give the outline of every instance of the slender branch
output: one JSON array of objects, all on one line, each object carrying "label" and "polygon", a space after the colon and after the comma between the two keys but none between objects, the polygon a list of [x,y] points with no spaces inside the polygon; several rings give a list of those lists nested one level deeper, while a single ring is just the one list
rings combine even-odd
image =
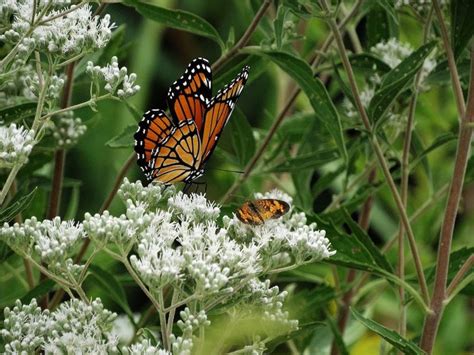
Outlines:
[{"label": "slender branch", "polygon": [[[470,148],[473,132],[473,128],[466,123],[474,123],[474,46],[471,49],[471,72],[467,108],[465,115],[461,119],[461,123],[459,129],[459,136],[453,173],[439,241],[436,268],[435,281],[431,309],[435,312],[425,318],[423,333],[421,340],[421,348],[431,355],[436,337],[438,328],[444,309],[444,302],[446,298],[446,288],[452,239],[467,166],[468,159],[470,154]],[[456,75],[452,71],[450,75]]]},{"label": "slender branch", "polygon": [[474,255],[470,255],[470,256],[464,263],[458,271],[455,276],[452,280],[446,291],[447,298],[448,297],[450,297],[453,292],[463,279],[464,275],[471,269],[474,264]]},{"label": "slender branch", "polygon": [[[395,183],[392,177],[382,149],[374,132],[366,111],[362,103],[355,78],[341,34],[334,19],[329,18],[328,23],[334,35],[344,68],[346,72],[357,109],[360,115],[366,130],[372,135],[370,141],[376,155],[381,169],[383,173],[399,211],[400,216],[408,237],[409,242],[414,261],[423,299],[427,304],[429,301],[428,289],[417,247],[415,239],[407,214]],[[325,11],[329,12],[329,8],[326,0],[320,0],[321,5]]]},{"label": "slender branch", "polygon": [[464,116],[465,112],[465,103],[462,90],[455,59],[453,51],[450,43],[448,31],[445,23],[440,5],[438,0],[432,0],[433,7],[434,9],[440,26],[441,34],[448,61],[448,65],[450,73],[457,108],[459,117],[461,120]]},{"label": "slender branch", "polygon": [[41,120],[44,120],[54,115],[74,110],[88,106],[92,105],[96,103],[105,99],[112,98],[112,94],[108,93],[95,98],[91,99],[87,101],[74,105],[51,112],[41,117]]},{"label": "slender branch", "polygon": [[54,155],[54,169],[53,176],[51,184],[51,192],[48,211],[47,215],[49,219],[53,219],[55,217],[59,215],[60,201],[61,198],[63,181],[66,152],[64,149],[57,149]]},{"label": "slender branch", "polygon": [[161,307],[158,311],[159,315],[160,323],[160,327],[162,339],[163,346],[166,350],[170,351],[170,344],[168,336],[166,319],[165,312],[164,314],[163,310],[165,307],[164,299],[163,294],[163,289],[161,289],[159,293],[159,299],[158,301]]},{"label": "slender branch", "polygon": [[217,71],[222,68],[223,65],[237,55],[240,50],[248,43],[251,37],[272,1],[270,0],[264,0],[262,4],[251,23],[242,36],[238,42],[212,65],[212,70]]},{"label": "slender branch", "polygon": [[[401,176],[400,191],[402,202],[405,208],[407,208],[408,198],[408,186],[410,170],[409,162],[410,154],[410,150],[414,125],[415,115],[416,108],[422,71],[421,70],[416,74],[413,92],[409,106],[407,121],[405,132],[403,149],[401,167]],[[400,223],[398,237],[398,270],[397,270],[399,278],[403,280],[405,277],[405,247],[404,228],[402,223]],[[399,286],[399,305],[400,309],[399,324],[399,332],[402,337],[406,337],[406,316],[405,293],[403,285]],[[433,14],[433,7],[431,7],[424,28],[424,43],[427,42]]]},{"label": "slender branch", "polygon": [[[245,168],[244,171],[231,187],[226,193],[221,200],[222,203],[227,201],[232,195],[243,183],[248,177],[262,157],[268,145],[281,124],[301,91],[298,87],[293,90],[283,108],[270,128],[261,145]],[[322,53],[327,51],[334,40],[334,36],[330,35],[326,39],[321,48],[316,51],[310,62],[314,70],[319,65],[322,57]],[[342,29],[357,12],[363,0],[358,0],[350,12],[341,22],[339,26]]]}]

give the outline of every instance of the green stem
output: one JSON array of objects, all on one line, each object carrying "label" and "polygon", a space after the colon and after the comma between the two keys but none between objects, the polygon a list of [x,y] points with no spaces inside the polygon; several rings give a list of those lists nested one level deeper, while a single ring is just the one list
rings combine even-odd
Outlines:
[{"label": "green stem", "polygon": [[[355,78],[341,34],[335,20],[329,17],[328,22],[336,41],[337,45],[350,85],[351,91],[353,95],[356,106],[364,125],[365,129],[370,133],[371,137],[370,142],[378,160],[380,166],[396,204],[403,224],[407,234],[411,251],[414,259],[418,280],[425,303],[429,303],[429,296],[428,289],[416,243],[415,237],[412,230],[407,214],[395,183],[392,177],[382,149],[374,133],[368,116],[361,100],[358,87]],[[320,0],[322,8],[329,13],[329,8],[327,0]]]},{"label": "green stem", "polygon": [[160,309],[158,309],[159,316],[160,320],[160,327],[162,339],[162,343],[164,348],[169,351],[170,349],[170,343],[167,330],[168,328],[167,326],[165,313],[162,311],[165,307],[164,299],[163,294],[163,289],[161,289],[158,294],[159,298]]}]

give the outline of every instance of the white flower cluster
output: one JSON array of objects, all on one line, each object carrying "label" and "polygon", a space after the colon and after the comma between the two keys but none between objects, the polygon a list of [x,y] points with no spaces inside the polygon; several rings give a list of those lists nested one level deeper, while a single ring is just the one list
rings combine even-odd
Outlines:
[{"label": "white flower cluster", "polygon": [[62,114],[58,115],[55,119],[53,130],[53,136],[56,140],[58,147],[63,148],[69,148],[75,145],[78,141],[81,136],[85,134],[87,127],[82,121],[79,117],[74,117],[74,113],[71,111],[67,111]]},{"label": "white flower cluster", "polygon": [[24,164],[28,159],[29,154],[30,154],[35,143],[34,138],[34,134],[31,130],[27,130],[21,126],[18,127],[13,123],[8,126],[0,126],[0,167],[11,167]]},{"label": "white flower cluster", "polygon": [[60,274],[69,272],[72,276],[78,276],[82,270],[82,266],[73,264],[72,260],[68,256],[85,236],[83,230],[82,224],[76,224],[71,221],[62,221],[58,216],[51,220],[46,220],[39,222],[34,216],[21,224],[16,223],[10,227],[6,222],[0,230],[0,240],[4,241],[13,249],[31,256],[37,255],[48,265],[51,270]]},{"label": "white flower cluster", "polygon": [[[370,49],[372,53],[378,57],[392,69],[399,65],[403,60],[413,53],[413,48],[407,42],[402,42],[395,38],[392,38],[387,41],[378,43]],[[360,97],[364,107],[368,108],[371,101],[378,87],[379,87],[383,79],[376,73],[368,78],[368,84],[360,91]],[[429,56],[424,62],[421,68],[420,81],[420,89],[427,89],[427,87],[423,85],[423,81],[436,66],[436,60]],[[352,118],[358,117],[358,113],[352,103],[346,98],[343,103],[347,117]],[[388,112],[389,118],[388,122],[397,126],[401,118],[399,114],[392,112]]]},{"label": "white flower cluster", "polygon": [[207,200],[205,196],[201,194],[197,194],[187,195],[180,191],[176,194],[168,199],[168,205],[173,213],[177,214],[182,219],[189,219],[198,222],[217,219],[220,213],[220,209],[213,203]]},{"label": "white flower cluster", "polygon": [[[432,6],[432,1],[430,0],[395,0],[394,4],[396,9],[399,9],[403,7],[403,6],[407,6],[411,7],[416,11],[420,13],[427,11],[429,11],[431,4]],[[446,4],[446,0],[440,0],[439,2],[441,6],[445,5]]]},{"label": "white flower cluster", "polygon": [[140,86],[135,84],[136,78],[137,78],[135,73],[127,74],[127,67],[119,67],[118,61],[117,57],[113,56],[110,63],[105,67],[95,66],[90,60],[87,64],[87,68],[86,70],[95,82],[105,81],[104,89],[111,94],[116,95],[120,98],[124,99],[133,95],[140,90]]},{"label": "white flower cluster", "polygon": [[[22,94],[27,98],[33,100],[37,100],[41,91],[40,86],[40,81],[37,72],[32,70],[24,73],[22,77],[24,89]],[[49,102],[57,100],[60,96],[65,82],[64,74],[60,74],[58,75],[54,74],[49,77],[48,89],[46,89],[45,96],[45,100]]]},{"label": "white flower cluster", "polygon": [[[32,45],[42,52],[55,54],[67,58],[73,57],[83,52],[89,52],[105,46],[110,39],[114,25],[110,20],[110,15],[106,15],[102,18],[92,15],[91,5],[73,5],[66,7],[67,2],[63,1],[39,1],[38,5],[33,7],[33,0],[18,0],[14,6],[5,7],[5,11],[13,14],[13,21],[10,26],[11,28],[1,35],[0,39],[9,43],[14,44],[21,42],[22,46],[31,49]],[[32,25],[33,9],[36,9],[35,18],[37,22]],[[54,7],[61,7],[56,11]]]},{"label": "white flower cluster", "polygon": [[173,333],[171,336],[171,340],[172,344],[173,354],[188,355],[192,354],[193,340],[193,333],[197,330],[202,327],[209,326],[210,322],[207,318],[206,312],[201,311],[197,314],[193,315],[189,308],[185,308],[180,314],[181,319],[177,323],[178,327],[181,329],[182,333],[181,337],[176,337]]},{"label": "white flower cluster", "polygon": [[59,354],[67,353],[102,354],[117,352],[117,339],[110,333],[115,314],[105,309],[99,298],[89,304],[75,299],[63,303],[53,312],[46,310],[42,311],[34,298],[29,305],[24,305],[18,300],[13,309],[5,308],[3,326],[0,333],[5,342],[5,352],[9,354],[41,352]]},{"label": "white flower cluster", "polygon": [[160,349],[158,345],[153,345],[149,339],[143,339],[142,341],[134,344],[129,347],[123,347],[121,352],[125,355],[171,355],[172,353],[162,349]]}]

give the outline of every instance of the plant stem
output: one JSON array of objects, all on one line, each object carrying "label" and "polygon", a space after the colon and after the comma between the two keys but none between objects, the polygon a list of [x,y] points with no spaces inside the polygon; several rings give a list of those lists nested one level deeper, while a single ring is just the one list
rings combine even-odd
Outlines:
[{"label": "plant stem", "polygon": [[74,105],[52,112],[49,113],[41,117],[42,120],[44,120],[54,115],[55,115],[69,111],[70,111],[89,106],[95,103],[112,97],[112,94],[108,93],[107,93],[96,98]]},{"label": "plant stem", "polygon": [[[439,241],[434,288],[431,308],[434,313],[426,316],[421,340],[420,347],[430,355],[432,352],[439,325],[444,309],[444,302],[446,298],[446,288],[450,254],[455,222],[458,210],[468,161],[473,130],[472,126],[465,125],[474,122],[474,47],[471,48],[471,72],[467,108],[465,115],[461,119],[461,123],[459,129],[459,136],[453,173]],[[457,74],[451,70],[451,75]]]},{"label": "plant stem", "polygon": [[[298,87],[293,90],[283,108],[273,123],[259,148],[245,168],[243,172],[226,193],[221,200],[221,203],[226,202],[232,195],[243,183],[248,177],[262,157],[268,145],[298,96],[301,91]],[[334,40],[334,36],[328,36],[320,49],[316,51],[313,57],[310,61],[313,69],[319,65],[322,57],[321,54],[327,51]],[[363,0],[358,0],[347,16],[340,23],[341,30],[357,12]]]},{"label": "plant stem", "polygon": [[164,349],[168,350],[169,352],[170,348],[170,347],[167,329],[168,329],[166,321],[166,317],[164,311],[162,311],[165,307],[163,293],[163,289],[161,289],[159,293],[159,302],[161,307],[158,311],[160,320],[160,327],[162,338],[162,342]]},{"label": "plant stem", "polygon": [[[172,307],[168,315],[167,334],[167,339],[172,334],[173,328],[174,320],[176,309],[178,307]],[[177,301],[179,293],[176,288],[173,288],[173,292],[171,301],[171,305],[174,305]]]},{"label": "plant stem", "polygon": [[470,255],[470,256],[461,267],[458,271],[448,287],[446,291],[446,297],[450,297],[453,292],[460,283],[462,280],[464,276],[471,268],[474,264],[474,255]]},{"label": "plant stem", "polygon": [[433,7],[435,11],[438,21],[440,27],[441,35],[446,53],[448,61],[448,65],[450,73],[455,99],[459,117],[461,120],[464,116],[465,112],[465,103],[464,99],[461,85],[458,73],[455,59],[453,51],[450,43],[449,36],[448,32],[438,0],[432,0]]},{"label": "plant stem", "polygon": [[[410,225],[408,217],[401,198],[399,194],[395,183],[392,177],[387,163],[385,159],[384,154],[371,125],[369,118],[362,103],[355,78],[341,34],[334,19],[330,18],[327,21],[334,35],[343,65],[347,74],[354,100],[366,130],[370,133],[371,137],[370,141],[379,163],[381,169],[383,173],[399,211],[400,216],[408,237],[410,247],[413,257],[423,299],[425,303],[429,303],[429,298],[428,289],[417,247],[414,235]],[[324,10],[329,12],[329,8],[326,0],[320,0],[321,5]]]},{"label": "plant stem", "polygon": [[248,43],[251,37],[272,1],[270,0],[264,0],[261,6],[257,12],[254,18],[238,42],[212,65],[212,69],[215,71],[219,71],[223,65],[236,56],[241,49]]}]

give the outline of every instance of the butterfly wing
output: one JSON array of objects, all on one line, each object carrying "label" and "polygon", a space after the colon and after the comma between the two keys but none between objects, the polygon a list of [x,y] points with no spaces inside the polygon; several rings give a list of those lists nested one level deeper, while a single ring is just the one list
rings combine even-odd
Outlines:
[{"label": "butterfly wing", "polygon": [[196,58],[190,63],[182,76],[170,86],[168,93],[168,104],[171,114],[177,126],[182,121],[193,119],[197,126],[199,132],[201,132],[205,113],[208,103],[212,96],[212,92],[211,88],[212,82],[212,77],[211,68],[207,59],[203,58]]},{"label": "butterfly wing", "polygon": [[149,168],[150,174],[146,177],[150,180],[157,180],[166,183],[174,183],[183,181],[188,182],[199,176],[199,168],[201,164],[201,147],[200,140],[196,125],[193,120],[187,120],[180,123],[177,127],[173,127],[168,137],[158,145],[152,153],[152,157],[149,163]]},{"label": "butterfly wing", "polygon": [[166,115],[164,111],[158,109],[154,109],[146,112],[140,122],[138,129],[134,135],[135,141],[134,149],[137,154],[137,163],[139,166],[146,174],[150,172],[149,163],[153,149],[161,142],[168,137],[173,127],[172,121]]},{"label": "butterfly wing", "polygon": [[249,68],[247,65],[230,83],[217,93],[216,97],[212,99],[208,106],[207,110],[205,114],[204,123],[201,133],[201,141],[203,156],[203,164],[207,161],[215,148],[224,127],[228,121],[239,97],[248,78],[248,72]]},{"label": "butterfly wing", "polygon": [[258,225],[263,224],[266,220],[271,219],[278,218],[287,213],[290,207],[286,202],[280,200],[272,199],[260,199],[258,200],[245,202],[237,211],[236,214],[237,218],[242,222],[246,224],[254,225]]}]

